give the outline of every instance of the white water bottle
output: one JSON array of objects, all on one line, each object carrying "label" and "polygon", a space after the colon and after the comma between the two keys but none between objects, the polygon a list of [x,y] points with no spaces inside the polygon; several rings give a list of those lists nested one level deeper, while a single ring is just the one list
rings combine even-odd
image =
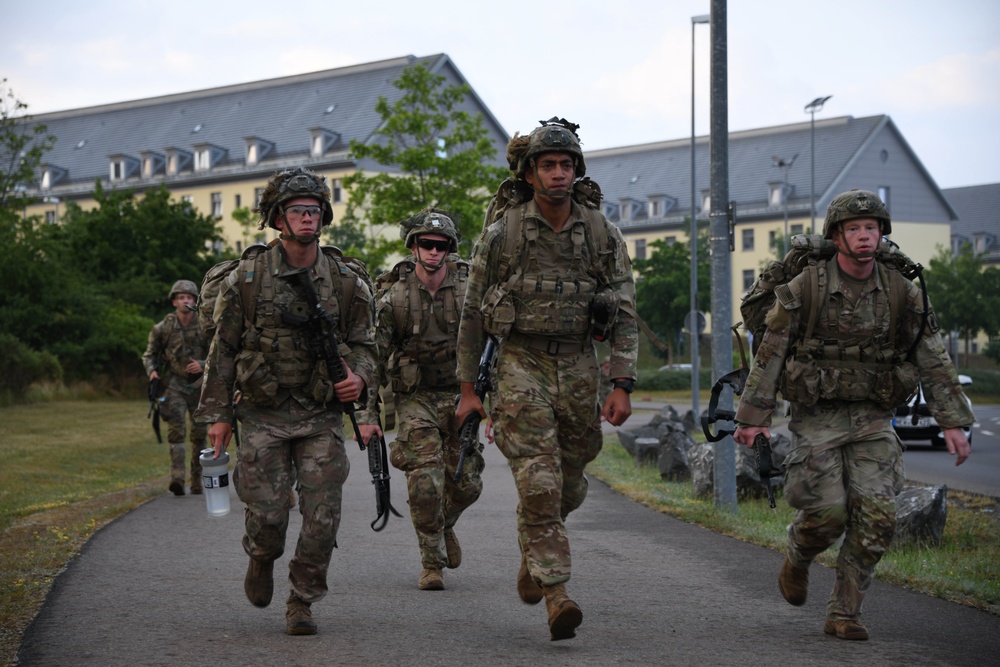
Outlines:
[{"label": "white water bottle", "polygon": [[208,448],[202,450],[199,458],[202,466],[204,492],[208,515],[214,517],[220,517],[229,514],[230,510],[229,483],[229,475],[228,470],[229,456],[227,452],[221,452],[218,458],[214,458],[214,449]]}]

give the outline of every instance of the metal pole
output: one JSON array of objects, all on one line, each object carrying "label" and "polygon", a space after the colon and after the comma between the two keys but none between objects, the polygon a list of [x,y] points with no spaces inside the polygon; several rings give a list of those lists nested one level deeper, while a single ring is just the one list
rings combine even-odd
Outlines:
[{"label": "metal pole", "polygon": [[823,105],[833,96],[827,96],[815,99],[805,106],[805,111],[811,115],[811,147],[810,154],[811,158],[810,181],[810,212],[811,218],[810,233],[815,235],[815,112],[822,110]]},{"label": "metal pole", "polygon": [[696,209],[695,132],[695,24],[708,23],[711,15],[699,15],[691,18],[691,137],[690,156],[691,198],[690,265],[690,322],[691,376],[693,413],[697,424],[700,414],[700,392],[699,379],[700,365],[698,319],[698,306],[697,302],[698,280],[697,264],[698,260],[698,231]]},{"label": "metal pole", "polygon": [[784,254],[787,254],[789,250],[789,231],[788,208],[788,168],[790,164],[784,166],[783,170],[784,174],[782,196],[784,219],[784,235],[783,244]]},{"label": "metal pole", "polygon": [[[732,312],[731,250],[728,208],[729,200],[728,169],[727,27],[726,0],[711,0],[711,117],[710,150],[711,157],[710,240],[712,271],[712,342],[713,382],[730,371],[733,365]],[[733,513],[737,511],[735,459],[735,443],[730,435],[713,444],[713,482],[715,506]],[[733,403],[732,391],[726,391],[720,398],[719,409],[732,410]]]}]

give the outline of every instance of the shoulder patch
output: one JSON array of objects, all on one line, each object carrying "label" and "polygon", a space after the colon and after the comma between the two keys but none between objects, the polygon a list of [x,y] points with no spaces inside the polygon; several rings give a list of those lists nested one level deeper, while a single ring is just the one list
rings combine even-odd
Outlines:
[{"label": "shoulder patch", "polygon": [[802,307],[802,302],[798,295],[796,295],[787,283],[775,287],[774,291],[777,301],[785,310],[793,310]]}]

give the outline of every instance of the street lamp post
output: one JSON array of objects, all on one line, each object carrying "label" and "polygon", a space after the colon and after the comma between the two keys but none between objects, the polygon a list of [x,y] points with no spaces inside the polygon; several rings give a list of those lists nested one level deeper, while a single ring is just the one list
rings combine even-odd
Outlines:
[{"label": "street lamp post", "polygon": [[782,200],[784,212],[784,229],[783,248],[784,254],[787,254],[789,247],[788,243],[789,237],[788,200],[788,172],[799,154],[795,154],[790,160],[786,160],[777,156],[772,157],[773,164],[783,171],[783,179]]},{"label": "street lamp post", "polygon": [[695,158],[695,25],[709,23],[710,15],[705,14],[691,17],[691,140],[690,148],[691,212],[690,253],[691,257],[690,276],[690,315],[689,319],[691,356],[691,373],[693,412],[697,421],[700,413],[699,398],[699,343],[697,295],[698,287],[697,262],[697,252],[698,230],[695,203],[696,197]]},{"label": "street lamp post", "polygon": [[815,205],[814,201],[815,191],[814,179],[815,169],[815,112],[822,110],[823,106],[832,96],[818,97],[804,107],[805,112],[811,114],[811,148],[810,153],[811,159],[810,182],[810,210],[811,220],[810,233],[815,235]]}]

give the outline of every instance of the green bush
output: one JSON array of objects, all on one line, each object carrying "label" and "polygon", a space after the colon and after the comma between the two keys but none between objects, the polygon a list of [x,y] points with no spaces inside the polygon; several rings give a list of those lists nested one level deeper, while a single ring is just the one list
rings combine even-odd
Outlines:
[{"label": "green bush", "polygon": [[62,369],[56,357],[47,351],[36,351],[21,342],[17,337],[7,333],[0,333],[0,403],[20,402],[24,396],[27,389],[32,383],[40,381],[56,381],[62,378]]},{"label": "green bush", "polygon": [[[637,390],[654,391],[676,391],[691,390],[691,372],[687,370],[674,370],[656,371],[640,370],[636,385]],[[711,368],[699,368],[699,389],[711,388]]]}]

